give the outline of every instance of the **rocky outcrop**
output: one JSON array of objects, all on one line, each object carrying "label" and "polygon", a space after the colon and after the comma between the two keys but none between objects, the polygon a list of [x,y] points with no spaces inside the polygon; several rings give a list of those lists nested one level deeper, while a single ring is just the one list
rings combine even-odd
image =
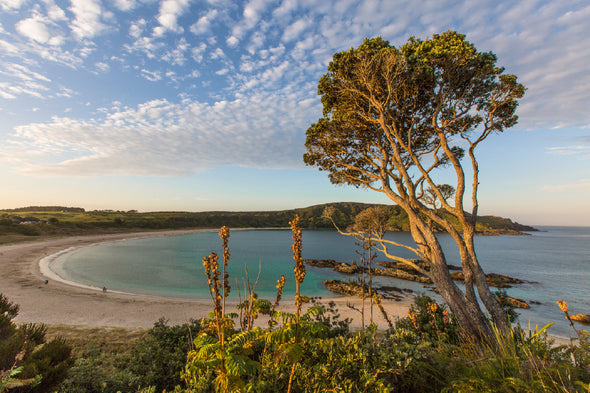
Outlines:
[{"label": "rocky outcrop", "polygon": [[[347,296],[362,296],[363,292],[361,284],[350,282],[344,282],[340,280],[325,280],[323,282],[327,289],[335,293]],[[368,292],[368,287],[364,287],[367,294]]]},{"label": "rocky outcrop", "polygon": [[[392,261],[386,261],[384,262],[376,262],[375,264],[382,267],[387,268],[402,270],[413,273],[417,272],[414,268],[402,262]],[[410,261],[425,271],[429,271],[429,267],[423,260],[417,259],[411,259]]]},{"label": "rocky outcrop", "polygon": [[[346,282],[339,280],[324,280],[324,284],[329,291],[346,296],[354,296],[363,297],[363,286],[356,282]],[[404,296],[402,290],[396,287],[382,286],[384,287],[373,288],[373,291],[385,299],[392,299],[398,301],[402,300]],[[364,288],[366,297],[369,293],[369,287],[365,284]]]},{"label": "rocky outcrop", "polygon": [[361,266],[348,264],[348,263],[339,262],[329,259],[307,259],[303,261],[308,265],[316,267],[327,268],[331,268],[336,271],[345,274],[353,274],[362,273],[363,267]]},{"label": "rocky outcrop", "polygon": [[501,295],[503,296],[497,296],[499,301],[509,305],[513,308],[529,309],[530,305],[526,302],[523,300],[505,295]]},{"label": "rocky outcrop", "polygon": [[[522,280],[504,275],[495,273],[487,273],[486,276],[486,280],[489,286],[500,288],[509,288],[512,286],[508,284],[520,284],[524,282]],[[454,280],[464,282],[464,276],[463,272],[452,272],[451,276]]]},{"label": "rocky outcrop", "polygon": [[[397,278],[410,281],[414,281],[426,284],[431,284],[432,282],[429,278],[424,276],[408,266],[394,262],[380,262],[376,264],[387,267],[374,267],[371,272],[373,276],[384,276]],[[326,268],[331,268],[336,271],[345,274],[358,274],[363,272],[363,266],[349,264],[328,259],[326,260],[308,260],[303,261],[308,265],[311,266]],[[368,274],[368,268],[364,268],[364,272]]]},{"label": "rocky outcrop", "polygon": [[[393,261],[379,262],[375,264],[382,267],[373,267],[371,272],[373,276],[384,276],[396,278],[409,281],[413,281],[425,284],[433,284],[432,280],[405,263]],[[331,268],[335,271],[345,274],[359,274],[364,272],[368,275],[368,268],[363,268],[362,266],[350,264],[329,259],[308,259],[303,261],[308,265],[323,268]],[[512,284],[520,284],[526,282],[519,279],[496,273],[489,273],[485,275],[489,286],[500,288],[510,288]],[[460,271],[455,271],[450,273],[452,278],[457,281],[464,282],[464,274]],[[430,270],[423,260],[411,260],[415,264],[426,271]],[[449,270],[460,270],[461,268],[453,265],[449,265]],[[529,307],[519,307],[523,309]]]},{"label": "rocky outcrop", "polygon": [[581,324],[588,325],[590,325],[590,314],[578,314],[574,315],[571,315],[570,318],[571,320]]},{"label": "rocky outcrop", "polygon": [[385,276],[397,278],[405,280],[419,282],[425,284],[432,284],[432,280],[430,278],[426,277],[421,274],[415,272],[413,273],[404,270],[393,268],[373,268],[373,275],[378,276]]},{"label": "rocky outcrop", "polygon": [[334,260],[330,259],[306,259],[305,258],[304,263],[310,266],[318,267],[323,268],[332,268],[337,264],[339,263]]}]

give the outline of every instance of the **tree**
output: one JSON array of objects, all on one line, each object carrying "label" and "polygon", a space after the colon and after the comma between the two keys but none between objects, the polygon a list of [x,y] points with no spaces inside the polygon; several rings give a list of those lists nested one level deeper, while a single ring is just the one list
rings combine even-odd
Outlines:
[{"label": "tree", "polygon": [[[523,96],[525,90],[514,75],[504,74],[504,69],[496,66],[496,56],[490,52],[480,52],[459,33],[448,31],[424,41],[413,37],[403,46],[396,48],[380,37],[365,40],[359,47],[334,54],[326,74],[320,79],[318,89],[323,106],[323,116],[307,130],[305,164],[327,171],[331,182],[362,187],[385,194],[407,213],[416,247],[411,247],[376,236],[379,249],[390,259],[406,263],[431,278],[463,328],[470,334],[482,338],[493,338],[492,326],[478,301],[478,297],[496,325],[506,334],[510,327],[505,314],[489,289],[474,246],[475,225],[478,207],[479,170],[475,150],[491,133],[498,133],[516,124],[517,100]],[[459,248],[465,281],[465,291],[461,290],[450,277],[445,255],[435,235],[435,227],[441,227],[452,236]],[[426,262],[428,269],[422,269],[409,259],[396,256],[389,250],[392,245],[410,249]],[[454,198],[447,187],[437,182],[444,170],[445,180],[450,176],[454,179]],[[430,209],[424,197],[429,195],[440,204],[441,209]],[[465,199],[471,192],[471,217],[464,211]],[[463,165],[468,165],[472,175],[470,191],[467,183],[467,174]],[[450,220],[458,221],[460,229],[455,229]]]}]

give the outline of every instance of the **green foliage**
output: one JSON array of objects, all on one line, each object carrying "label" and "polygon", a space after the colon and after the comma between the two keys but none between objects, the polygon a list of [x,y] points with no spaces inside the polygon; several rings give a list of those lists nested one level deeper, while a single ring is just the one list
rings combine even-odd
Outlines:
[{"label": "green foliage", "polygon": [[0,392],[8,388],[12,392],[49,392],[65,378],[67,372],[71,365],[71,349],[64,339],[59,337],[46,343],[46,327],[41,324],[25,324],[18,326],[12,321],[18,314],[18,306],[9,301],[4,295],[0,293]]},{"label": "green foliage", "polygon": [[320,323],[324,325],[328,328],[327,333],[327,337],[346,336],[350,331],[350,325],[353,319],[349,318],[341,319],[341,316],[335,302],[330,300],[327,305],[323,304],[320,297],[313,297],[310,299],[312,304],[320,307],[316,309],[319,311],[312,316],[312,321]]},{"label": "green foliage", "polygon": [[128,339],[123,335],[119,342],[115,342],[114,332],[106,333],[102,336],[96,337],[90,337],[82,341],[82,345],[67,379],[60,385],[58,393],[100,393],[133,392],[143,389],[147,392],[150,388],[154,392],[170,391],[181,383],[180,372],[184,367],[189,350],[193,348],[192,341],[201,329],[200,322],[191,320],[188,324],[168,326],[166,320],[161,319],[139,339]]},{"label": "green foliage", "polygon": [[397,323],[395,327],[412,331],[418,335],[422,340],[433,343],[455,343],[459,340],[461,331],[457,322],[453,315],[448,311],[445,305],[439,304],[427,295],[422,294],[415,297],[414,303],[410,308],[408,317],[402,318]]},{"label": "green foliage", "polygon": [[141,378],[140,386],[144,387],[151,386],[155,387],[157,391],[170,390],[181,383],[180,373],[186,362],[187,354],[192,347],[192,338],[199,334],[201,327],[199,321],[192,320],[187,324],[172,326],[168,326],[164,319],[160,319],[149,331],[146,338],[138,341],[131,349],[130,356],[129,370]]},{"label": "green foliage", "polygon": [[525,331],[519,327],[514,334],[508,337],[497,335],[500,346],[482,345],[466,337],[462,341],[454,350],[455,357],[450,359],[450,382],[443,392],[518,392],[526,393],[541,392],[587,392],[590,375],[587,365],[576,361],[574,353],[588,358],[588,346],[555,346],[552,340],[548,340],[547,331],[550,324],[540,329]]},{"label": "green foliage", "polygon": [[[235,228],[244,227],[260,228],[265,227],[287,227],[290,219],[296,214],[300,216],[300,224],[302,228],[314,228],[333,229],[332,223],[322,217],[325,207],[330,206],[337,208],[333,219],[339,227],[345,228],[353,224],[356,216],[362,211],[370,207],[384,207],[384,205],[376,205],[346,202],[317,205],[299,209],[269,212],[157,212],[139,213],[135,211],[88,211],[55,207],[35,207],[0,211],[0,243],[27,240],[32,236],[73,235],[90,233],[121,232],[165,229],[214,228],[224,224]],[[478,231],[490,231],[505,229],[530,231],[535,228],[521,226],[508,219],[488,216],[489,217],[478,217]],[[389,231],[409,231],[409,224],[406,213],[397,206],[386,206],[391,214],[388,224]],[[37,218],[41,223],[21,225],[25,215]]]},{"label": "green foliage", "polygon": [[509,301],[507,301],[507,293],[505,289],[500,289],[494,292],[494,294],[498,300],[499,304],[506,313],[511,323],[514,323],[518,321],[519,313],[515,311],[515,309]]}]

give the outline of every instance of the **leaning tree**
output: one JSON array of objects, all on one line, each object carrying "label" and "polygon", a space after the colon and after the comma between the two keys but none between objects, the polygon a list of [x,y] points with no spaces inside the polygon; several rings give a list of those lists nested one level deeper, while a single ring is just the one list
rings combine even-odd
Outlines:
[{"label": "leaning tree", "polygon": [[[412,36],[404,46],[396,48],[380,37],[365,40],[359,47],[334,54],[326,74],[320,79],[318,89],[323,106],[323,116],[307,130],[305,163],[328,172],[331,182],[362,187],[383,193],[407,213],[415,248],[375,236],[379,248],[388,258],[405,263],[431,278],[439,292],[466,331],[479,338],[493,337],[492,326],[478,299],[501,331],[508,332],[510,327],[505,313],[488,287],[485,275],[478,262],[474,242],[478,202],[479,168],[475,153],[477,146],[491,134],[515,125],[517,101],[526,91],[514,75],[504,74],[504,69],[496,65],[496,56],[489,52],[480,52],[459,33],[448,31],[424,41]],[[435,234],[438,228],[442,228],[452,236],[459,248],[466,289],[462,291],[451,278],[444,252]],[[391,246],[410,248],[428,267],[423,269],[411,260],[394,255]],[[466,213],[465,204],[471,204],[471,214]]]}]

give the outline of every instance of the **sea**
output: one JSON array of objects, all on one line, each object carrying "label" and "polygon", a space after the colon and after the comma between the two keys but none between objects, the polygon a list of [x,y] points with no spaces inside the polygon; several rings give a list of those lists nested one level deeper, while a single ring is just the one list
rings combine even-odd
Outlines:
[{"label": "sea", "polygon": [[[531,306],[529,310],[518,309],[520,325],[526,329],[544,326],[553,321],[548,333],[563,337],[574,337],[575,333],[557,305],[557,300],[566,300],[571,314],[590,314],[590,227],[573,227],[541,226],[538,231],[520,235],[480,236],[476,237],[476,249],[480,263],[486,273],[499,273],[527,281],[507,289],[508,295],[527,301]],[[210,299],[202,259],[213,251],[222,256],[221,241],[217,232],[200,232],[190,234],[114,241],[70,249],[51,260],[50,269],[62,279],[83,285],[122,292],[181,298]],[[284,296],[293,295],[295,286],[293,272],[292,234],[290,230],[274,229],[270,230],[233,230],[228,241],[231,255],[228,266],[231,289],[230,297],[238,301],[238,291],[243,295],[246,286],[253,286],[260,298],[275,299],[277,281],[283,273],[287,279]],[[342,262],[360,262],[361,248],[354,239],[329,230],[304,230],[302,256],[307,259],[332,259]],[[306,296],[335,296],[324,287],[322,282],[327,279],[349,280],[354,278],[328,269],[308,266],[301,291]],[[418,283],[376,276],[374,286],[386,285],[410,289],[415,293],[424,293],[441,301],[434,292]],[[458,249],[450,235],[440,234],[439,238],[447,256],[448,264],[460,265]],[[414,245],[410,233],[389,233],[389,238],[403,244]],[[390,249],[390,253],[406,257],[416,257],[404,248]],[[387,260],[380,254],[374,262]]]}]

